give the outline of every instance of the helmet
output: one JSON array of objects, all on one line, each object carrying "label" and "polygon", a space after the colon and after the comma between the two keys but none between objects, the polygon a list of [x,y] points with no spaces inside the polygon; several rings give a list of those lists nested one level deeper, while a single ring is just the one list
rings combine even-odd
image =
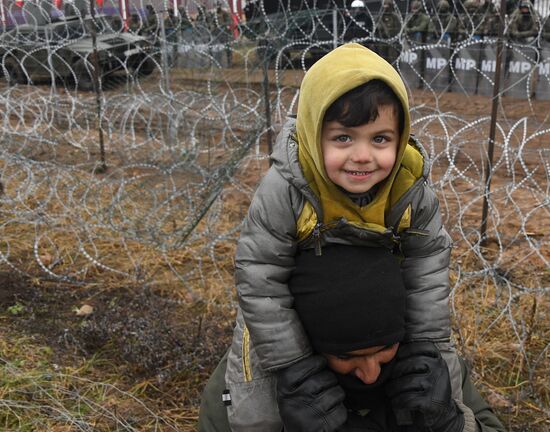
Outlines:
[{"label": "helmet", "polygon": [[473,12],[477,9],[478,5],[476,1],[474,0],[466,0],[468,1],[464,2],[464,8],[469,12]]},{"label": "helmet", "polygon": [[362,0],[353,0],[353,2],[351,4],[351,8],[364,8],[365,6],[364,1]]},{"label": "helmet", "polygon": [[383,2],[383,6],[386,7],[393,7],[394,3],[393,0],[384,0]]},{"label": "helmet", "polygon": [[437,3],[437,8],[438,12],[446,13],[449,12],[450,8],[448,1],[444,0],[440,0],[438,4]]}]

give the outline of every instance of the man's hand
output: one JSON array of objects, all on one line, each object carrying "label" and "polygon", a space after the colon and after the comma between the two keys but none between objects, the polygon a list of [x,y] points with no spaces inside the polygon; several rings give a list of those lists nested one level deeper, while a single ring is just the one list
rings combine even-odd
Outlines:
[{"label": "man's hand", "polygon": [[392,377],[386,386],[386,392],[390,399],[397,422],[402,425],[413,423],[418,429],[436,432],[462,432],[464,425],[464,417],[451,396],[451,387],[448,369],[438,350],[432,342],[415,342],[400,345],[396,357],[396,363],[392,372]]},{"label": "man's hand", "polygon": [[277,398],[280,415],[284,425],[285,432],[334,432],[347,420],[347,410],[343,404],[345,394],[338,384],[335,374],[327,368],[327,363],[325,357],[318,355],[313,355],[277,373]]}]

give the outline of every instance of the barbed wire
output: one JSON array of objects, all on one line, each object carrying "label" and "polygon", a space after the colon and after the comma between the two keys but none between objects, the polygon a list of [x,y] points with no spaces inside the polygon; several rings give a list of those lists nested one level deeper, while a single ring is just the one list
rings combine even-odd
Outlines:
[{"label": "barbed wire", "polygon": [[[124,14],[110,4],[92,10],[88,1],[63,7],[49,2],[4,5],[0,50],[0,104],[3,114],[0,130],[1,195],[0,200],[0,260],[4,269],[34,278],[83,284],[99,282],[111,287],[132,283],[173,286],[183,301],[206,301],[233,308],[232,251],[256,184],[266,170],[272,132],[277,132],[287,116],[295,110],[300,81],[310,64],[337,45],[356,40],[385,56],[400,71],[410,91],[414,132],[429,152],[432,168],[431,179],[441,201],[444,221],[454,240],[451,301],[459,346],[475,360],[481,345],[497,340],[502,331],[517,344],[503,350],[518,352],[511,369],[530,378],[521,391],[532,398],[543,413],[549,414],[535,376],[548,371],[548,340],[534,339],[536,308],[548,303],[549,202],[550,68],[546,20],[530,9],[537,21],[536,34],[519,36],[517,12],[508,14],[500,110],[496,121],[495,158],[486,172],[491,95],[495,77],[496,38],[493,28],[496,10],[487,2],[476,12],[455,6],[449,13],[463,24],[448,29],[449,20],[435,3],[422,2],[431,29],[411,30],[413,15],[402,1],[385,11],[368,3],[358,8],[332,1],[285,5],[277,2],[247,2],[244,12],[227,6],[189,2],[175,9],[162,4],[126,3],[129,8]],[[92,418],[67,416],[66,404],[54,402],[45,392],[39,402],[21,401],[16,395],[0,399],[0,406],[8,410],[37,410],[79,430],[94,430]],[[56,397],[76,398],[92,410],[100,410],[114,430],[136,430],[132,424],[83,396],[57,389]],[[488,232],[480,233],[482,200],[489,200]],[[122,392],[111,385],[88,382],[97,391]],[[165,420],[164,430],[179,430],[170,421]],[[398,27],[384,27],[393,15]],[[491,178],[491,191],[487,193],[487,178]],[[466,313],[476,307],[476,317]]]}]

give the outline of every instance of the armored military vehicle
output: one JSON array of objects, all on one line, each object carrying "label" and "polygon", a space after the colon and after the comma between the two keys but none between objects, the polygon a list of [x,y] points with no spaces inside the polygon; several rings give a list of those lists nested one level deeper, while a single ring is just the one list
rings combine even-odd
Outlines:
[{"label": "armored military vehicle", "polygon": [[111,21],[117,17],[100,16],[83,18],[78,16],[74,16],[55,20],[45,24],[29,24],[19,25],[0,36],[0,74],[10,83],[31,83],[43,80],[56,80],[73,81],[81,90],[92,90],[94,69],[92,56],[94,51],[91,34],[92,29],[96,34],[96,41],[100,78],[119,73],[133,76],[151,74],[157,63],[157,54],[153,45],[146,37],[124,32],[114,31],[119,23]]}]

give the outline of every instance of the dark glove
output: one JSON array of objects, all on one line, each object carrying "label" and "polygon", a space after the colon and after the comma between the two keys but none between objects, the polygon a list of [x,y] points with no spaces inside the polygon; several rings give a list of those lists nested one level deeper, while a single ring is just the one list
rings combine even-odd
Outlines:
[{"label": "dark glove", "polygon": [[464,417],[451,396],[451,385],[447,366],[440,353],[433,343],[427,342],[416,342],[400,345],[396,355],[396,363],[392,372],[392,377],[386,386],[386,392],[391,401],[392,408],[398,424],[403,425],[412,424],[421,430],[427,430],[435,432],[462,432],[464,425]]},{"label": "dark glove", "polygon": [[347,420],[341,427],[337,429],[337,432],[383,432],[388,430],[377,422],[372,420],[369,415],[361,416],[353,412],[348,411],[348,416]]},{"label": "dark glove", "polygon": [[326,359],[320,355],[313,355],[277,373],[277,398],[279,409],[285,432],[333,432],[345,422],[347,417],[347,410],[342,403],[345,397],[344,392],[338,384],[335,374],[327,368]]}]

